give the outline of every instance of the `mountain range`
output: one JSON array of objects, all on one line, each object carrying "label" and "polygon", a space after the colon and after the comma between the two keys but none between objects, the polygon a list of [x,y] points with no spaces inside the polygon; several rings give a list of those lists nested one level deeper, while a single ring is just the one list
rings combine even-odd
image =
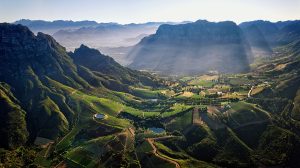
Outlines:
[{"label": "mountain range", "polygon": [[156,71],[171,74],[192,74],[210,71],[217,71],[226,73],[231,72],[243,72],[249,70],[249,63],[252,59],[250,47],[241,29],[234,22],[224,22],[216,23],[200,20],[196,22],[179,25],[164,25],[160,26],[156,33],[145,38],[133,48],[128,57],[133,58],[133,62],[128,66],[132,68],[137,69]]},{"label": "mountain range", "polygon": [[[173,22],[152,22],[136,24],[134,23],[129,24],[107,23],[98,23],[94,21],[70,21],[58,20],[54,21],[32,20],[23,19],[12,23],[15,24],[21,24],[28,27],[36,34],[39,32],[52,35],[59,43],[66,47],[67,51],[73,51],[77,48],[82,44],[84,44],[100,50],[104,53],[111,56],[123,65],[129,64],[125,57],[130,47],[136,44],[144,37],[154,33],[161,24],[180,24]],[[185,21],[180,23],[186,23]]]},{"label": "mountain range", "polygon": [[[146,37],[133,48],[128,58],[134,60],[129,68],[121,65],[111,57],[95,49],[82,44],[70,52],[51,36],[44,33],[34,33],[28,27],[18,24],[0,23],[0,167],[152,167],[266,167],[287,167],[298,168],[300,164],[298,157],[300,153],[300,54],[299,21],[278,22],[254,21],[239,25],[229,21],[216,23],[200,20],[196,22],[177,25],[162,24],[154,34]],[[155,76],[146,72],[134,70],[130,67],[165,73],[172,76]],[[172,75],[185,75],[177,78]]]},{"label": "mountain range", "polygon": [[144,38],[136,45],[132,49],[126,57],[133,62],[128,66],[135,69],[144,70],[157,71],[162,73],[173,74],[192,74],[210,71],[217,71],[223,73],[245,72],[249,69],[249,65],[252,61],[254,57],[267,57],[272,56],[273,48],[290,43],[299,38],[299,30],[300,21],[291,21],[274,23],[267,21],[257,21],[245,22],[238,25],[232,22],[221,22],[217,23],[200,20],[192,23],[177,25],[161,25],[158,29],[155,34],[149,36]]}]

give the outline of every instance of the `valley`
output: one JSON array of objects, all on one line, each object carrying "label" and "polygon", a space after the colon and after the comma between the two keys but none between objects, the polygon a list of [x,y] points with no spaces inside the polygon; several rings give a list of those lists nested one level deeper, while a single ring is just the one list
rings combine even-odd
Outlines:
[{"label": "valley", "polygon": [[[0,114],[0,148],[0,167],[53,167],[60,168],[127,167],[168,168],[201,167],[205,168],[216,167],[300,167],[298,157],[300,153],[300,110],[299,106],[300,88],[300,63],[299,40],[290,37],[277,41],[280,45],[272,47],[272,56],[259,57],[247,58],[249,46],[240,28],[232,22],[215,23],[204,21],[198,21],[178,26],[192,30],[193,26],[199,26],[203,32],[212,29],[217,33],[208,32],[202,39],[202,33],[197,33],[199,40],[191,34],[184,40],[174,31],[170,35],[166,29],[182,30],[174,25],[161,26],[156,34],[148,37],[140,42],[144,45],[143,53],[154,54],[146,49],[148,44],[153,42],[151,38],[173,45],[173,37],[183,43],[203,43],[207,39],[213,39],[208,45],[201,46],[200,49],[211,49],[209,45],[225,45],[230,51],[223,54],[220,50],[217,54],[220,60],[227,58],[226,63],[210,61],[219,69],[211,69],[192,61],[195,68],[191,72],[188,66],[176,66],[179,73],[160,73],[154,69],[138,71],[122,66],[112,58],[83,44],[70,53],[52,37],[43,33],[34,34],[27,26],[0,23]],[[153,44],[150,48],[157,52],[164,53],[156,48],[158,44]],[[143,58],[144,54],[139,54],[143,63],[154,63]],[[242,60],[231,64],[231,60],[236,57]],[[197,56],[198,48],[194,50],[192,57]],[[229,37],[221,38],[224,31]],[[209,52],[204,52],[205,57],[210,56]],[[253,45],[257,39],[252,39]],[[228,42],[232,43],[228,48]],[[296,26],[300,23],[295,21]],[[183,52],[188,50],[184,47]]]},{"label": "valley", "polygon": [[[207,74],[196,76],[163,79],[165,85],[160,88],[135,88],[139,94],[132,94],[121,92],[116,93],[123,96],[125,102],[111,101],[104,105],[107,100],[99,98],[93,98],[87,95],[81,98],[85,100],[89,99],[88,106],[96,111],[107,115],[109,117],[102,119],[95,119],[92,112],[90,116],[79,116],[78,124],[73,128],[71,132],[54,144],[53,153],[59,156],[62,161],[55,167],[88,167],[107,166],[113,163],[116,167],[146,165],[150,167],[215,167],[233,165],[243,166],[260,165],[267,165],[273,163],[266,160],[255,160],[254,156],[259,157],[259,152],[267,152],[261,147],[263,139],[271,132],[276,130],[284,134],[287,130],[280,128],[281,124],[276,123],[280,114],[275,114],[262,106],[259,96],[277,82],[270,79],[254,72],[246,74]],[[48,147],[40,152],[49,151]],[[290,133],[286,133],[290,136],[297,136]],[[71,92],[74,97],[77,93]],[[279,99],[274,96],[274,100]],[[270,97],[269,101],[273,102]]]}]

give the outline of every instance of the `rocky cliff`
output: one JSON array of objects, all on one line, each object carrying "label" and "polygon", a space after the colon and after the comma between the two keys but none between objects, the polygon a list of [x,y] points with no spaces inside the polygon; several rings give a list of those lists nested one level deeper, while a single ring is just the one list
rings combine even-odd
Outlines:
[{"label": "rocky cliff", "polygon": [[129,67],[136,69],[143,70],[159,71],[163,73],[174,74],[191,74],[212,71],[216,71],[225,73],[242,72],[249,70],[249,62],[252,58],[249,45],[248,44],[241,29],[234,22],[221,22],[217,23],[200,20],[199,21],[192,23],[177,25],[164,25],[160,26],[156,33],[143,39],[140,43],[135,46],[128,56],[129,58],[133,58],[133,61]]}]

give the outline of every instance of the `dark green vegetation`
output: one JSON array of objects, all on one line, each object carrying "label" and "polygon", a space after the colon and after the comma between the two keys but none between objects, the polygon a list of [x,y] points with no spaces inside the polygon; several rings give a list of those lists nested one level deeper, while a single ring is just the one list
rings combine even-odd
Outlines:
[{"label": "dark green vegetation", "polygon": [[[300,151],[300,50],[299,41],[291,37],[268,47],[274,52],[272,57],[256,58],[251,66],[252,71],[242,74],[220,74],[213,72],[204,75],[179,77],[156,77],[147,73],[136,71],[123,67],[109,57],[102,54],[98,51],[83,45],[70,54],[50,36],[40,33],[36,36],[26,27],[18,25],[0,24],[0,126],[0,167],[109,167],[271,167],[300,167],[299,159]],[[94,114],[103,114],[103,119],[96,118]],[[293,35],[297,36],[297,31],[293,29]],[[266,36],[266,40],[272,36]]]},{"label": "dark green vegetation", "polygon": [[26,142],[28,135],[25,118],[25,111],[21,109],[16,98],[12,95],[11,91],[8,85],[1,83],[0,86],[0,108],[1,106],[0,113],[1,113],[0,120],[0,127],[1,142],[0,146],[7,148],[13,148],[23,144]]},{"label": "dark green vegetation", "polygon": [[[69,53],[50,36],[40,33],[36,37],[28,28],[18,25],[0,24],[1,33],[0,50],[1,55],[0,70],[0,77],[1,85],[0,89],[1,121],[1,147],[12,150],[11,152],[18,152],[14,150],[19,146],[39,144],[44,148],[39,154],[42,159],[37,159],[37,163],[29,163],[31,164],[54,165],[61,160],[70,156],[62,154],[68,150],[72,146],[84,145],[81,142],[116,133],[122,140],[127,139],[127,134],[123,133],[123,129],[131,126],[130,122],[117,117],[121,110],[126,107],[127,102],[135,101],[133,98],[125,97],[117,93],[121,91],[133,94],[136,91],[130,87],[143,88],[159,87],[160,85],[155,78],[146,73],[142,73],[125,68],[121,66],[112,59],[99,53],[98,51],[82,46],[73,53]],[[93,114],[101,113],[109,116],[103,120],[94,119]],[[87,62],[91,63],[98,61],[103,62],[101,66],[95,67]],[[18,153],[12,154],[7,153],[7,155],[17,156],[10,159],[20,159]],[[122,158],[111,158],[121,162]],[[109,150],[108,156],[115,153]],[[1,163],[6,164],[5,158],[1,161]],[[45,159],[49,156],[56,159]],[[81,61],[81,57],[84,58],[85,62]],[[128,148],[128,152],[132,151]],[[101,71],[97,70],[100,67]],[[133,164],[135,164],[134,157]]]}]

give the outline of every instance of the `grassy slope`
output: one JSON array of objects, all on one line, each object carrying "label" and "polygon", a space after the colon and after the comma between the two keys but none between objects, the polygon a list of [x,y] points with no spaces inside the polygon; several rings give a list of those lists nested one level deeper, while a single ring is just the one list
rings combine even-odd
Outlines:
[{"label": "grassy slope", "polygon": [[231,105],[231,109],[224,114],[226,120],[227,119],[228,120],[228,124],[229,126],[234,128],[247,124],[254,122],[266,121],[270,120],[270,114],[264,110],[261,109],[256,106],[256,105],[244,102],[238,102],[236,103],[232,103]]},{"label": "grassy slope", "polygon": [[25,116],[25,112],[20,106],[18,103],[17,99],[13,96],[9,88],[9,86],[3,83],[0,83],[0,134],[5,136],[0,139],[0,145],[9,148],[15,148],[16,146],[23,145],[27,141],[28,133],[26,126]]},{"label": "grassy slope", "polygon": [[293,119],[300,121],[300,88],[297,92],[296,97],[295,96],[293,104],[294,106],[292,111],[292,115],[291,113]]},{"label": "grassy slope", "polygon": [[169,131],[173,131],[177,130],[181,131],[187,127],[188,126],[192,124],[192,112],[188,112],[183,115],[184,116],[173,118],[175,119],[171,120],[172,121],[166,124],[166,129]]},{"label": "grassy slope", "polygon": [[293,133],[287,130],[274,126],[269,126],[268,128],[263,134],[259,144],[258,151],[260,155],[259,159],[266,165],[279,165],[283,163],[286,163],[287,165],[291,165],[294,167],[300,166],[300,164],[298,160],[299,159],[297,153],[299,153],[300,151],[300,140],[298,136],[297,136]]}]

